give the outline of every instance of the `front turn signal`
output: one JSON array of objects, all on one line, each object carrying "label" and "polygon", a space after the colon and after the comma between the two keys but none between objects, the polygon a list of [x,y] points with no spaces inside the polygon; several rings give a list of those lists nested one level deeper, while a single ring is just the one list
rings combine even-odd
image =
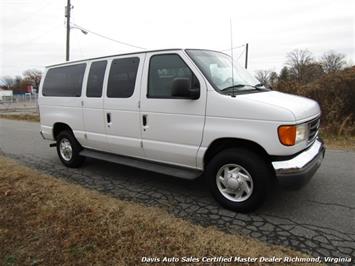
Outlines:
[{"label": "front turn signal", "polygon": [[278,133],[279,139],[282,144],[287,146],[291,146],[295,145],[296,141],[296,134],[297,128],[298,127],[290,125],[292,126],[280,126],[278,129]]}]

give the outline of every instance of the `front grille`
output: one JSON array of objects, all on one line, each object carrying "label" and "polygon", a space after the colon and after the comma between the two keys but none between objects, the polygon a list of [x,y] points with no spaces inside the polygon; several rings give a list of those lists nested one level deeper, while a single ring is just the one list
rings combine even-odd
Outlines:
[{"label": "front grille", "polygon": [[308,122],[309,132],[308,143],[312,143],[316,138],[318,135],[320,124],[320,117],[318,117]]}]

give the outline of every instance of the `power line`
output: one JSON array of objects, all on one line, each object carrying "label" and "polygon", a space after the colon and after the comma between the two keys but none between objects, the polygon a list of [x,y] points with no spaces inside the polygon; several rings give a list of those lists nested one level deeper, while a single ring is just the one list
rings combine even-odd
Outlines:
[{"label": "power line", "polygon": [[125,42],[117,40],[107,36],[101,34],[90,30],[86,28],[80,26],[76,24],[72,23],[71,25],[72,25],[77,28],[81,30],[85,31],[102,38],[118,43],[122,45],[123,45],[139,49],[145,50],[148,48],[145,48],[138,46]]},{"label": "power line", "polygon": [[244,54],[245,50],[243,50],[238,57],[237,60],[239,60],[243,54]]},{"label": "power line", "polygon": [[241,45],[230,48],[222,50],[219,50],[222,52],[229,51],[244,47],[246,45],[244,44],[242,45]]}]

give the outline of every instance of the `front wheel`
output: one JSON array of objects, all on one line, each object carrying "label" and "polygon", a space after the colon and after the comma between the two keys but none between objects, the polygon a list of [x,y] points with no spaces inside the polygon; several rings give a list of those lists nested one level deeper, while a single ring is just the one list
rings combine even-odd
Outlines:
[{"label": "front wheel", "polygon": [[206,172],[210,189],[213,195],[218,202],[228,208],[240,212],[249,212],[254,210],[261,205],[264,199],[270,183],[271,177],[271,171],[266,161],[259,155],[249,150],[242,148],[232,148],[219,153],[207,164]]},{"label": "front wheel", "polygon": [[71,132],[66,130],[67,131],[64,131],[60,132],[57,138],[57,152],[60,159],[65,166],[72,168],[76,168],[80,166],[83,162],[85,158],[85,157],[79,155],[80,152],[82,148]]}]

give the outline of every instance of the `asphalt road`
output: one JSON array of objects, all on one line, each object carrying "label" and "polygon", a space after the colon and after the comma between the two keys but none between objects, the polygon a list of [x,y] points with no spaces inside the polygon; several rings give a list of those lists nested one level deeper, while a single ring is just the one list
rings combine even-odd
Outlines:
[{"label": "asphalt road", "polygon": [[0,120],[0,152],[41,171],[121,199],[133,201],[162,208],[175,215],[205,226],[211,225],[230,233],[239,233],[253,237],[269,243],[284,245],[314,256],[351,257],[354,263],[355,255],[355,152],[327,150],[325,159],[321,167],[307,186],[298,191],[286,191],[276,188],[261,208],[252,214],[240,214],[223,209],[211,197],[206,186],[202,180],[187,181],[102,161],[88,159],[81,169],[66,169],[60,162],[57,156],[55,148],[49,148],[47,141],[42,140],[39,134],[39,123]]}]

